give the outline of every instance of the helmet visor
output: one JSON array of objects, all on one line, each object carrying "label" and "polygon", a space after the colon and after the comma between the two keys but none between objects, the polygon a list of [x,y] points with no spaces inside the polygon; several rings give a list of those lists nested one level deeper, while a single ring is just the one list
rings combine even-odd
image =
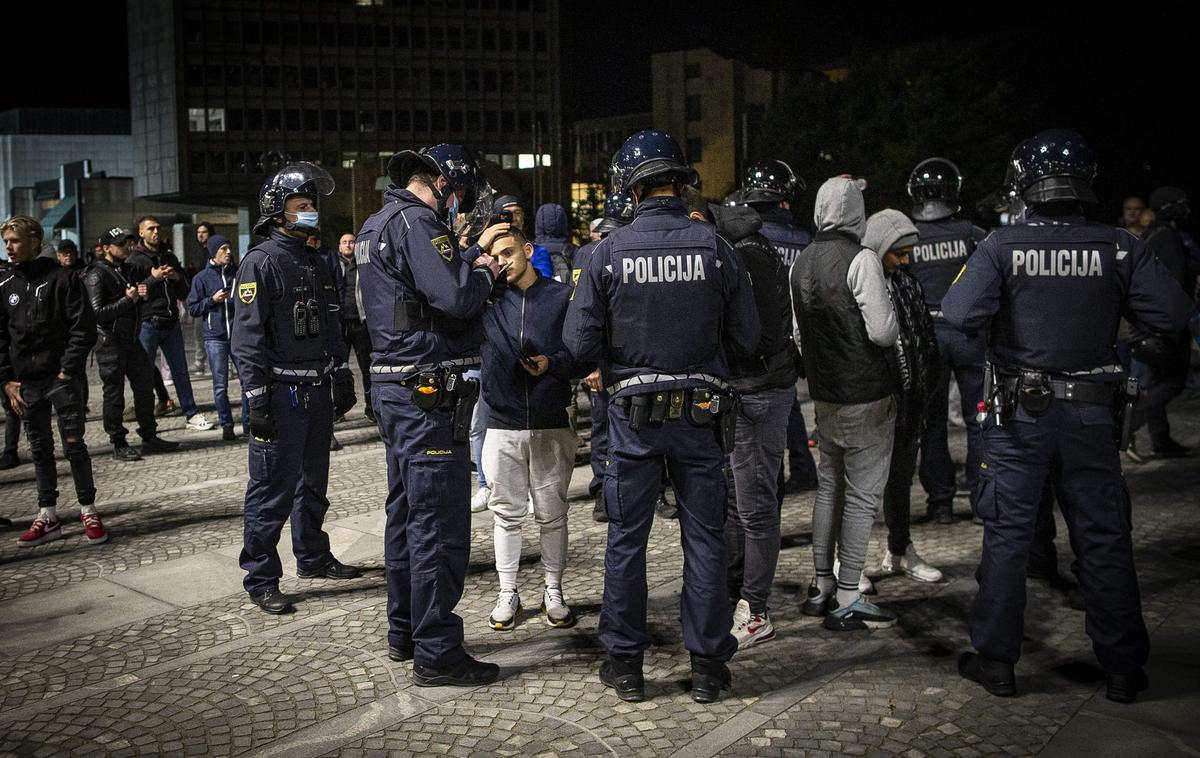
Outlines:
[{"label": "helmet visor", "polygon": [[289,164],[279,171],[276,177],[277,186],[286,189],[289,194],[312,194],[316,196],[328,196],[334,191],[335,182],[328,172],[320,166],[309,162],[302,161]]}]

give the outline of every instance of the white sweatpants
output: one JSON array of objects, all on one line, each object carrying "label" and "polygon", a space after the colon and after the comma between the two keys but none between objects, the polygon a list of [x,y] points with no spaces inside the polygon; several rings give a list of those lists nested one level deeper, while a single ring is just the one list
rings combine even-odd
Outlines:
[{"label": "white sweatpants", "polygon": [[488,428],[483,448],[483,469],[492,491],[488,508],[493,512],[496,562],[500,588],[515,590],[522,544],[522,526],[532,501],[534,517],[540,529],[541,556],[547,586],[561,586],[567,551],[567,493],[573,469],[577,442],[574,431],[569,428],[538,430],[509,430]]}]

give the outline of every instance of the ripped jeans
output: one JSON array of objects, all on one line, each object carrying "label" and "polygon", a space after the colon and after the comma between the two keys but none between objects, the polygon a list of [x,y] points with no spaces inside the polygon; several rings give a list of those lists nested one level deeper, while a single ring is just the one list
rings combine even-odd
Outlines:
[{"label": "ripped jeans", "polygon": [[34,463],[39,507],[52,507],[57,504],[58,490],[58,479],[54,453],[54,441],[51,426],[51,412],[56,413],[59,432],[65,455],[69,462],[79,503],[90,506],[96,500],[91,461],[84,439],[85,420],[83,399],[78,379],[63,381],[53,377],[43,380],[21,382],[21,396],[27,407],[22,418]]}]

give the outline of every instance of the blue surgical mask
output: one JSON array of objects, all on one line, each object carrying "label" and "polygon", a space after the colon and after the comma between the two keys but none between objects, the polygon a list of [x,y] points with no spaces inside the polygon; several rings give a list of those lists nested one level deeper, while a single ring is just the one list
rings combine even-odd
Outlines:
[{"label": "blue surgical mask", "polygon": [[319,212],[315,211],[311,212],[298,212],[295,214],[297,218],[295,224],[299,226],[309,227],[314,229],[319,228]]},{"label": "blue surgical mask", "polygon": [[451,204],[447,209],[447,225],[453,228],[458,214],[459,202],[457,194],[451,194]]}]

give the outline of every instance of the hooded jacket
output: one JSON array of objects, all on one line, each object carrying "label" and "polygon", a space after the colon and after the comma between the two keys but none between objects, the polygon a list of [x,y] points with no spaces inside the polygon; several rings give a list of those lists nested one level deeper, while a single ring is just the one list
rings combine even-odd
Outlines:
[{"label": "hooded jacket", "polygon": [[14,266],[0,275],[0,383],[11,381],[35,381],[55,377],[61,370],[74,378],[85,378],[87,356],[97,339],[94,315],[82,283],[76,274],[58,264],[55,258],[38,257],[31,261]]},{"label": "hooded jacket", "polygon": [[744,394],[791,386],[796,381],[799,356],[791,339],[792,319],[787,269],[780,255],[766,237],[760,232],[763,222],[754,209],[743,206],[710,206],[718,231],[739,252],[750,279],[761,328],[759,343],[752,352],[745,354],[728,348],[731,385]]},{"label": "hooded jacket", "polygon": [[533,243],[536,247],[541,247],[549,254],[550,272],[545,271],[543,266],[536,266],[539,272],[563,282],[570,282],[571,261],[576,248],[570,241],[568,216],[562,206],[555,204],[545,204],[538,208],[535,218],[535,235]]},{"label": "hooded jacket", "polygon": [[864,403],[882,399],[896,391],[887,352],[897,340],[898,330],[879,257],[860,243],[865,229],[865,213],[861,190],[850,179],[835,177],[825,182],[817,193],[814,216],[816,232],[813,242],[791,267],[790,278],[797,334],[812,397],[818,401],[847,404]]},{"label": "hooded jacket", "polygon": [[[932,319],[926,306],[924,293],[921,284],[904,266],[894,273],[886,275],[888,288],[896,314],[899,336],[895,348],[895,366],[899,391],[899,420],[909,419],[922,412],[928,392],[933,386],[938,357],[937,343]],[[891,249],[915,245],[919,239],[917,227],[901,211],[886,209],[871,216],[867,221],[863,244],[875,252],[881,260]]]},{"label": "hooded jacket", "polygon": [[[231,265],[218,266],[210,262],[222,245],[229,243],[222,235],[211,235],[208,241],[209,264],[194,277],[187,302],[188,310],[192,317],[203,320],[203,339],[208,340],[229,340],[231,320],[235,298],[232,288],[236,273],[235,267]],[[223,303],[213,302],[212,296],[221,289],[230,290],[229,295]]]}]

